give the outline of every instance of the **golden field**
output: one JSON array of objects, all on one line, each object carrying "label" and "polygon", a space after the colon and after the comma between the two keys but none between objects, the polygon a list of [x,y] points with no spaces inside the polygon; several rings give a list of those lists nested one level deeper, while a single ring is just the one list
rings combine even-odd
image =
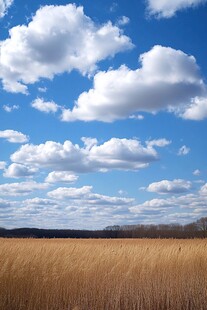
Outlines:
[{"label": "golden field", "polygon": [[23,239],[0,239],[0,310],[109,310],[179,310],[207,310],[207,240],[187,240],[137,239]]}]

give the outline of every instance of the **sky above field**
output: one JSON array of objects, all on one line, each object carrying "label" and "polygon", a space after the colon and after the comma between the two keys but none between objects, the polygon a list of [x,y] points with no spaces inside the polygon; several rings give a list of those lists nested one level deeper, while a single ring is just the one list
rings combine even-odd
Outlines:
[{"label": "sky above field", "polygon": [[40,1],[0,0],[0,226],[5,228],[24,227],[54,228],[101,229],[109,225],[173,223],[187,224],[207,215],[207,42],[206,38],[207,20],[207,0],[145,0],[95,1],[83,0],[78,2],[45,0]]}]

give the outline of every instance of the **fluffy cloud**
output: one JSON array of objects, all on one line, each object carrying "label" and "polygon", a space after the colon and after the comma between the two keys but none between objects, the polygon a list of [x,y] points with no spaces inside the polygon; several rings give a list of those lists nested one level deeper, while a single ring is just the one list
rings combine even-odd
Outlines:
[{"label": "fluffy cloud", "polygon": [[118,25],[120,26],[127,25],[130,21],[130,19],[128,17],[124,16],[122,16],[122,18],[121,16],[117,22]]},{"label": "fluffy cloud", "polygon": [[155,139],[157,140],[153,140],[147,141],[147,145],[150,147],[156,146],[159,147],[164,147],[170,144],[172,142],[166,139]]},{"label": "fluffy cloud", "polygon": [[201,195],[205,195],[207,198],[207,183],[206,183],[201,187],[200,192]]},{"label": "fluffy cloud", "polygon": [[38,98],[34,100],[31,104],[32,107],[42,112],[47,113],[56,113],[60,107],[61,106],[59,106],[53,101],[48,101],[50,102],[45,101],[41,98]]},{"label": "fluffy cloud", "polygon": [[13,2],[13,0],[0,0],[0,18],[4,17],[4,16],[7,12],[7,10],[11,5]]},{"label": "fluffy cloud", "polygon": [[4,89],[10,92],[18,92],[27,93],[27,88],[26,84],[34,83],[41,78],[47,78],[52,79],[55,75],[75,69],[79,70],[82,74],[91,73],[96,67],[96,63],[119,52],[132,48],[133,46],[129,38],[122,34],[122,30],[118,27],[109,22],[103,25],[95,24],[89,17],[84,14],[83,7],[73,4],[56,6],[50,5],[41,7],[33,17],[31,22],[27,25],[20,25],[12,28],[9,32],[10,37],[0,43],[0,51],[1,55],[0,66],[0,77],[2,80]]},{"label": "fluffy cloud", "polygon": [[206,118],[207,118],[207,97],[196,97],[194,98],[193,98],[190,105],[189,105],[181,116],[185,119],[196,120],[202,120]]},{"label": "fluffy cloud", "polygon": [[50,192],[48,192],[48,196],[55,199],[62,200],[81,200],[81,204],[83,205],[86,203],[92,205],[131,205],[134,201],[134,199],[130,198],[115,197],[107,196],[95,193],[92,192],[93,187],[91,186],[84,186],[80,188],[75,188],[61,187],[54,190]]},{"label": "fluffy cloud", "polygon": [[133,213],[140,213],[151,212],[155,210],[155,211],[160,212],[165,210],[171,207],[172,207],[170,201],[163,199],[154,199],[146,201],[142,204],[141,204],[134,206],[130,207],[130,211]]},{"label": "fluffy cloud", "polygon": [[29,138],[24,134],[20,132],[12,130],[3,130],[5,131],[0,131],[0,138],[5,138],[8,142],[15,143],[23,143],[28,142]]},{"label": "fluffy cloud", "polygon": [[1,184],[0,187],[0,195],[5,196],[23,196],[28,195],[37,190],[44,190],[48,188],[48,184],[46,183],[38,183],[34,181],[29,181],[31,182],[10,183]]},{"label": "fluffy cloud", "polygon": [[45,182],[54,183],[58,182],[73,183],[77,181],[78,177],[77,175],[71,174],[67,172],[69,171],[54,171],[49,173],[45,180]]},{"label": "fluffy cloud", "polygon": [[110,122],[128,117],[136,112],[146,112],[155,113],[161,110],[165,110],[173,112],[181,116],[192,102],[192,98],[196,96],[200,96],[206,92],[206,87],[201,77],[195,58],[186,54],[182,51],[173,49],[169,47],[155,46],[149,51],[140,56],[141,68],[136,70],[131,70],[123,64],[118,70],[101,71],[94,76],[94,87],[87,92],[83,92],[76,101],[72,110],[68,109],[63,109],[62,116],[62,121],[70,121],[81,120],[88,121],[97,120],[106,122]]},{"label": "fluffy cloud", "polygon": [[201,172],[199,169],[197,169],[193,171],[193,175],[198,176],[202,173]]},{"label": "fluffy cloud", "polygon": [[[88,138],[83,138],[84,146],[82,147],[67,140],[63,144],[51,141],[47,141],[46,143],[38,145],[27,144],[22,146],[21,148],[11,155],[11,159],[13,162],[36,167],[44,167],[51,168],[56,171],[68,171],[78,173],[82,172],[105,171],[113,169],[122,170],[136,170],[147,167],[152,162],[158,160],[158,154],[154,147],[147,145],[143,146],[139,140],[131,139],[123,139],[113,138],[100,145],[99,146],[96,139]],[[154,139],[154,146],[156,143]]]},{"label": "fluffy cloud", "polygon": [[161,194],[165,194],[169,193],[178,194],[188,191],[191,187],[191,185],[192,185],[190,181],[186,181],[181,179],[176,179],[172,181],[167,180],[163,180],[158,182],[151,183],[147,188],[147,191],[151,192],[155,192]]},{"label": "fluffy cloud", "polygon": [[[133,206],[129,208],[132,213],[139,214],[147,214],[147,212],[155,211],[155,213],[160,213],[164,222],[168,222],[174,220],[178,221],[178,219],[183,217],[183,220],[189,222],[190,218],[198,219],[198,218],[206,215],[207,207],[206,209],[207,199],[207,184],[204,184],[199,191],[194,194],[190,194],[179,196],[172,196],[168,198],[164,199],[156,199],[148,200],[141,204]],[[183,209],[190,212],[183,213]]]},{"label": "fluffy cloud", "polygon": [[12,163],[6,170],[5,168],[4,177],[13,178],[30,177],[34,175],[37,171],[37,169],[33,167],[33,168],[26,166],[22,164]]},{"label": "fluffy cloud", "polygon": [[13,105],[11,106],[7,105],[3,105],[4,112],[5,111],[9,113],[10,113],[15,110],[18,110],[19,108],[19,106],[17,105]]},{"label": "fluffy cloud", "polygon": [[185,145],[184,145],[179,149],[178,154],[179,156],[183,156],[188,154],[190,152],[190,148]]},{"label": "fluffy cloud", "polygon": [[147,6],[148,4],[147,10],[150,15],[154,15],[158,18],[169,18],[173,16],[174,16],[177,11],[192,7],[194,7],[206,2],[206,0],[178,0],[174,1],[164,0],[147,0]]},{"label": "fluffy cloud", "polygon": [[4,161],[0,161],[0,170],[4,170],[6,166],[6,162]]}]

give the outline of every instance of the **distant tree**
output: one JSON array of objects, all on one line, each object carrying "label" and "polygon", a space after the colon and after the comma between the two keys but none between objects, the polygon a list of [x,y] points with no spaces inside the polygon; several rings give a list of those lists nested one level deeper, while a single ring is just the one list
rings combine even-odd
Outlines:
[{"label": "distant tree", "polygon": [[207,217],[203,217],[199,219],[199,221],[198,219],[196,223],[199,230],[201,230],[203,233],[203,237],[206,238],[207,236]]}]

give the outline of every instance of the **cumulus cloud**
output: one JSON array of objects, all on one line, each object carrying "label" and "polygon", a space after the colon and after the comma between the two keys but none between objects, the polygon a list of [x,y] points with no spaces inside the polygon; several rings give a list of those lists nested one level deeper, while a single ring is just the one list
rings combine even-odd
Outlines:
[{"label": "cumulus cloud", "polygon": [[99,145],[96,139],[88,138],[83,138],[84,142],[84,146],[82,147],[67,140],[63,144],[51,141],[47,141],[46,143],[38,145],[27,144],[22,146],[21,148],[11,155],[11,159],[13,162],[36,167],[44,167],[51,168],[56,171],[67,171],[79,173],[98,171],[105,171],[114,169],[119,170],[136,170],[147,167],[150,163],[159,159],[156,149],[152,146],[142,145],[140,141],[135,139],[123,139],[113,138]]},{"label": "cumulus cloud", "polygon": [[185,145],[184,145],[179,149],[178,154],[179,156],[183,156],[187,155],[190,151],[190,148]]},{"label": "cumulus cloud", "polygon": [[150,212],[154,211],[154,210],[159,212],[168,208],[172,207],[171,202],[165,199],[153,199],[151,200],[145,201],[144,203],[137,205],[133,206],[129,208],[132,213],[137,213]]},{"label": "cumulus cloud", "polygon": [[44,190],[48,188],[48,184],[46,183],[38,183],[34,181],[30,181],[31,182],[8,183],[2,184],[0,186],[0,195],[5,196],[23,196],[28,195],[37,190]]},{"label": "cumulus cloud", "polygon": [[207,198],[207,183],[206,183],[201,187],[200,192],[201,195],[205,195]]},{"label": "cumulus cloud", "polygon": [[84,186],[80,188],[64,187],[60,187],[52,191],[48,192],[49,193],[47,195],[51,198],[65,200],[81,200],[82,204],[83,205],[85,201],[86,202],[91,205],[131,205],[134,201],[135,200],[131,198],[117,197],[108,196],[95,193],[92,192],[93,187],[91,186]]},{"label": "cumulus cloud", "polygon": [[3,175],[4,177],[13,178],[30,177],[34,175],[37,171],[37,169],[33,167],[32,168],[24,165],[22,164],[13,163],[6,169],[5,170]]},{"label": "cumulus cloud", "polygon": [[38,91],[43,93],[47,92],[47,87],[38,87]]},{"label": "cumulus cloud", "polygon": [[31,22],[27,25],[19,25],[9,30],[9,38],[0,42],[0,51],[1,55],[0,66],[1,77],[4,89],[10,92],[16,92],[27,93],[27,84],[31,84],[36,82],[41,78],[45,78],[52,79],[55,75],[75,69],[84,74],[93,72],[96,68],[96,64],[105,58],[113,56],[118,52],[124,51],[133,47],[130,39],[124,35],[121,29],[117,26],[112,25],[110,21],[102,25],[96,23],[90,18],[84,14],[83,7],[78,7],[74,4],[69,4],[65,5],[48,5],[40,8],[33,17]]},{"label": "cumulus cloud", "polygon": [[193,171],[193,175],[198,176],[202,173],[201,172],[199,169],[197,169]]},{"label": "cumulus cloud", "polygon": [[14,0],[0,0],[0,18],[4,17],[4,16],[7,12],[8,8],[12,5],[13,1]]},{"label": "cumulus cloud", "polygon": [[186,192],[190,189],[192,185],[190,181],[188,181],[181,179],[176,179],[171,181],[167,180],[163,180],[158,182],[151,183],[147,188],[147,191],[150,192],[155,192],[161,194],[169,194],[167,193],[175,194],[179,194],[185,192]]},{"label": "cumulus cloud", "polygon": [[172,141],[170,141],[166,139],[157,139],[153,140],[147,141],[147,145],[150,147],[156,146],[159,147],[164,147],[172,143],[170,142]]},{"label": "cumulus cloud", "polygon": [[130,20],[127,16],[123,16],[119,18],[117,22],[117,25],[122,26],[127,25],[130,21]]},{"label": "cumulus cloud", "polygon": [[45,180],[45,182],[51,183],[62,182],[69,183],[73,183],[77,181],[78,180],[78,176],[73,174],[71,174],[67,171],[54,171],[49,173]]},{"label": "cumulus cloud", "polygon": [[196,97],[191,100],[191,103],[181,115],[184,119],[197,120],[205,120],[203,119],[207,118],[207,97]]},{"label": "cumulus cloud", "polygon": [[29,138],[24,134],[20,132],[12,130],[3,130],[5,131],[0,131],[0,138],[5,138],[8,142],[13,143],[24,143],[28,142]]},{"label": "cumulus cloud", "polygon": [[[155,211],[155,214],[158,210],[158,213],[163,214],[162,218],[164,219],[165,214],[167,222],[171,221],[172,219],[176,219],[176,221],[181,217],[189,222],[189,218],[197,218],[205,216],[207,210],[206,206],[207,202],[207,186],[205,183],[198,192],[179,196],[172,196],[168,198],[164,199],[156,199],[148,200],[138,205],[132,206],[129,208],[132,213],[139,214],[147,214],[147,212]],[[189,212],[183,213],[184,209]]]},{"label": "cumulus cloud", "polygon": [[19,109],[19,105],[13,105],[11,106],[7,105],[3,105],[4,112],[5,111],[9,113],[10,113],[15,110],[18,110]]},{"label": "cumulus cloud", "polygon": [[107,122],[111,122],[118,119],[124,119],[137,112],[146,112],[155,113],[162,110],[166,110],[181,115],[192,103],[192,98],[199,96],[205,93],[206,89],[204,82],[201,78],[198,66],[194,57],[188,55],[181,51],[168,47],[158,46],[154,46],[151,50],[141,55],[140,58],[141,68],[134,71],[123,65],[116,70],[100,71],[94,77],[94,82],[93,87],[87,92],[83,92],[76,101],[72,110],[68,109],[63,109],[62,116],[62,121],[67,121],[69,122],[77,120],[90,121],[97,120]]},{"label": "cumulus cloud", "polygon": [[4,161],[0,161],[0,170],[4,170],[6,166],[6,162]]},{"label": "cumulus cloud", "polygon": [[56,113],[60,107],[61,106],[57,105],[54,101],[44,101],[43,98],[38,98],[34,100],[31,104],[32,107],[42,112],[47,113]]},{"label": "cumulus cloud", "polygon": [[182,10],[188,8],[195,7],[201,4],[206,3],[206,0],[178,0],[174,1],[164,0],[147,0],[147,10],[149,15],[154,15],[158,18],[169,18],[175,15],[177,11]]}]

